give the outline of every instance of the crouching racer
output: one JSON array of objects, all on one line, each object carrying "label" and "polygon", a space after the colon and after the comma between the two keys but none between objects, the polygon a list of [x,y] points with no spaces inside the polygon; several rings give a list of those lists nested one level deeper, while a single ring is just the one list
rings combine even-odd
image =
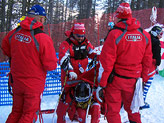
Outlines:
[{"label": "crouching racer", "polygon": [[[88,63],[88,57],[93,59],[95,55],[94,48],[85,36],[85,28],[83,23],[75,23],[71,30],[65,33],[68,38],[60,45],[59,52],[59,59],[61,67],[61,77],[62,87],[64,87],[64,92],[63,92],[57,108],[57,123],[65,123],[65,116],[68,111],[69,118],[72,120],[76,120],[80,122],[80,123],[84,123],[85,121],[86,111],[88,106],[88,102],[90,98],[91,94],[91,86],[93,86],[93,82],[92,85],[91,85],[80,80],[79,76],[86,72],[87,67]],[[100,107],[99,103],[92,101],[92,104],[90,113],[94,114],[94,118],[92,118],[92,123],[98,123],[99,121],[100,113]],[[66,73],[68,73],[68,78],[66,74]]]}]

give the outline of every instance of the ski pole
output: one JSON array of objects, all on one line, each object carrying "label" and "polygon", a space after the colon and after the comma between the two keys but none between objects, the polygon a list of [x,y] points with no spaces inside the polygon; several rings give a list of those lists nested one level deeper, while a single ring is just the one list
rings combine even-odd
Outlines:
[{"label": "ski pole", "polygon": [[[64,61],[61,66],[61,69],[64,69],[66,70],[66,73],[64,82],[63,86],[61,90],[61,94],[60,94],[57,102],[55,106],[54,113],[53,114],[52,123],[54,123],[54,119],[56,112],[57,107],[63,94],[66,83],[68,75],[69,64],[69,60],[70,60],[68,56]],[[65,68],[66,68],[67,69],[65,69]]]},{"label": "ski pole", "polygon": [[54,113],[55,109],[48,109],[44,110],[41,110],[41,114],[49,114]]},{"label": "ski pole", "polygon": [[54,119],[56,112],[57,107],[60,101],[62,94],[63,94],[65,85],[67,80],[68,73],[68,69],[67,67],[66,74],[63,86],[61,90],[61,94],[60,94],[57,102],[55,106],[54,113],[53,114],[52,123],[54,123]]},{"label": "ski pole", "polygon": [[153,74],[158,70],[156,68],[155,70],[148,74],[148,76],[152,75]]},{"label": "ski pole", "polygon": [[94,72],[94,81],[92,89],[92,92],[88,102],[88,105],[85,119],[85,123],[86,123],[87,117],[88,117],[89,109],[91,105],[92,95],[93,97],[93,91],[95,86],[96,78],[96,65],[97,55],[95,55],[94,58],[95,69]]}]

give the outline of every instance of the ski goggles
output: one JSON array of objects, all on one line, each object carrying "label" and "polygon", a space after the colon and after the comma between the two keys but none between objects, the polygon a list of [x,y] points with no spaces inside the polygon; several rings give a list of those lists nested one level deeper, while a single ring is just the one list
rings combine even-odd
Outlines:
[{"label": "ski goggles", "polygon": [[82,38],[86,36],[85,35],[75,34],[78,38]]},{"label": "ski goggles", "polygon": [[162,30],[159,34],[160,38],[161,36],[162,38],[163,32]]}]

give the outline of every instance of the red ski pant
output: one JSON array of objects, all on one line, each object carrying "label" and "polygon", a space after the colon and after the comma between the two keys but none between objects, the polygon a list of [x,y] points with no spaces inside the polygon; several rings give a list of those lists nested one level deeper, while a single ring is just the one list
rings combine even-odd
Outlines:
[{"label": "red ski pant", "polygon": [[91,110],[90,108],[89,113],[91,116],[91,123],[99,123],[100,122],[100,118],[101,110],[100,111],[101,107],[99,103],[93,103],[91,106]]},{"label": "red ski pant", "polygon": [[[101,114],[100,109],[100,104],[95,102],[95,103],[92,104],[89,110],[89,115],[91,115],[91,123],[99,123],[100,121],[100,112]],[[77,114],[79,123],[86,123],[87,117],[86,119],[86,114],[87,110],[85,109],[77,108]]]},{"label": "red ski pant", "polygon": [[[86,115],[86,109],[76,108],[75,105],[74,105],[70,107],[69,106],[68,103],[64,103],[61,101],[60,100],[57,110],[57,123],[66,123],[65,118],[66,113],[68,110],[68,114],[70,118],[70,120],[75,120],[80,122],[78,123],[85,123]],[[94,103],[93,105],[92,103],[91,109],[90,107],[89,113],[91,116],[91,123],[99,123],[100,113],[100,105],[98,103]],[[69,108],[69,111],[68,109]]]},{"label": "red ski pant", "polygon": [[106,115],[108,123],[121,123],[121,121],[120,114],[119,114],[121,106],[121,102],[123,102],[124,106],[124,109],[127,111],[129,120],[137,123],[141,123],[140,114],[138,113],[132,113],[131,109],[130,108],[133,97],[135,87],[136,83],[136,79],[126,79],[115,76],[114,77],[113,82],[109,84],[109,82],[107,85],[105,89],[105,101],[107,104],[107,115]]},{"label": "red ski pant", "polygon": [[33,123],[37,120],[37,116],[39,112],[40,108],[40,104],[41,98],[40,99],[41,93],[31,93],[29,89],[19,88],[21,89],[13,89],[13,102],[12,111],[8,117],[7,121],[5,122],[8,123]]}]

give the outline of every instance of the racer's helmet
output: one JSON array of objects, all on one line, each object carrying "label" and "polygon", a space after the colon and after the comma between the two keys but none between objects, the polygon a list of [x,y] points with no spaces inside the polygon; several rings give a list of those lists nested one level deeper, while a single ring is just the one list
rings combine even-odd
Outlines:
[{"label": "racer's helmet", "polygon": [[109,22],[108,25],[109,28],[110,26],[111,30],[114,26],[115,25],[114,22]]},{"label": "racer's helmet", "polygon": [[88,102],[89,99],[91,95],[91,88],[89,84],[85,82],[81,82],[77,84],[75,88],[74,94],[75,98],[76,101],[80,103],[83,102]]},{"label": "racer's helmet", "polygon": [[151,34],[155,36],[156,38],[156,36],[160,36],[160,38],[163,34],[163,31],[161,27],[159,26],[154,26],[151,30]]}]

